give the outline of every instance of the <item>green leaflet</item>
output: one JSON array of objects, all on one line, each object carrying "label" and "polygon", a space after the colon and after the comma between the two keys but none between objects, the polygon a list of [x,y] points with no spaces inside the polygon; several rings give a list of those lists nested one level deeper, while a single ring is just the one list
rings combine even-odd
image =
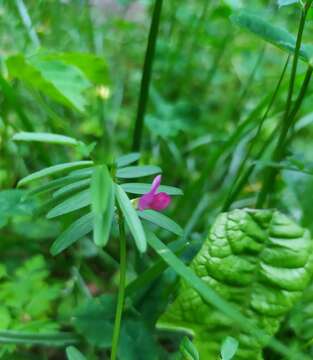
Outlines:
[{"label": "green leaflet", "polygon": [[[283,50],[292,54],[294,53],[296,44],[296,38],[286,30],[283,28],[273,25],[268,21],[245,10],[241,10],[234,13],[231,17],[232,22],[243,29],[247,30],[266,41]],[[300,57],[303,61],[308,62],[310,61],[312,50],[310,46],[302,44],[300,51]]]},{"label": "green leaflet", "polygon": [[[296,224],[278,211],[243,209],[220,214],[213,225],[208,238],[204,243],[201,250],[191,263],[190,267],[199,277],[228,301],[234,303],[244,315],[252,320],[270,336],[275,334],[278,329],[283,318],[301,296],[304,289],[308,286],[313,270],[312,242],[309,232]],[[262,345],[250,334],[236,329],[233,322],[214,308],[203,301],[196,291],[192,288],[182,279],[177,297],[160,319],[158,323],[159,328],[179,331],[184,330],[194,336],[194,343],[200,354],[200,358],[206,359],[217,358],[223,341],[227,336],[232,336],[239,340],[239,348],[234,359],[262,359]]]},{"label": "green leaflet", "polygon": [[110,231],[114,213],[114,186],[108,169],[105,165],[101,166],[95,167],[92,177],[91,188],[91,197],[92,199],[91,204],[93,216],[93,237],[94,241],[97,246],[105,246],[109,238]]},{"label": "green leaflet", "polygon": [[82,355],[75,347],[71,346],[70,346],[66,348],[66,353],[68,360],[86,360],[85,356]]}]

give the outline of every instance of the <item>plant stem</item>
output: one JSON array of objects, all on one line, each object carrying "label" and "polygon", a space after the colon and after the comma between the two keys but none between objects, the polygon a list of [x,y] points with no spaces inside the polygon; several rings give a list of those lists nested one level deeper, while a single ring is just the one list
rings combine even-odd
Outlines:
[{"label": "plant stem", "polygon": [[[290,128],[294,120],[295,114],[297,113],[298,109],[294,113],[290,114],[292,103],[292,98],[294,90],[296,76],[299,57],[303,34],[305,24],[308,12],[312,4],[313,0],[306,1],[306,3],[301,13],[301,17],[298,32],[292,67],[289,85],[287,100],[282,124],[281,131],[278,141],[273,153],[271,160],[273,162],[279,162],[282,158],[284,153],[285,147],[284,145]],[[263,184],[262,188],[259,194],[256,205],[257,208],[262,208],[274,184],[277,173],[277,169],[269,168],[265,173]],[[309,81],[311,76],[308,68],[307,74],[302,87],[302,91],[305,86],[304,96],[308,84],[304,84],[309,76]],[[302,100],[298,97],[301,105]]]},{"label": "plant stem", "polygon": [[34,28],[28,11],[26,6],[23,0],[15,0],[15,3],[24,26],[30,39],[36,48],[40,46],[40,41]]},{"label": "plant stem", "polygon": [[[295,121],[296,116],[304,100],[313,71],[313,67],[309,66],[306,73],[305,78],[302,84],[300,92],[296,100],[293,108],[288,119],[289,126],[288,129],[292,127]],[[266,199],[268,194],[272,191],[275,183],[275,179],[278,172],[277,168],[272,167],[266,172],[263,186],[258,198],[256,206],[258,208],[262,207]],[[285,134],[282,130],[278,142],[273,154],[271,161],[275,163],[281,161],[284,155],[285,149],[288,142],[288,130]]]},{"label": "plant stem", "polygon": [[119,221],[120,243],[120,268],[119,289],[118,293],[117,306],[115,316],[114,330],[113,332],[112,347],[110,360],[115,360],[117,356],[118,347],[121,327],[121,323],[124,304],[125,296],[126,272],[127,263],[126,260],[126,246],[125,227],[123,215],[119,208]]},{"label": "plant stem", "polygon": [[[262,118],[255,134],[251,141],[245,156],[238,169],[233,183],[228,194],[223,207],[221,211],[227,211],[242,189],[252,172],[255,166],[251,165],[248,171],[245,172],[243,176],[240,176],[246,167],[247,163],[256,143],[257,139],[260,134],[266,119],[267,119],[269,112],[270,112],[279,92],[281,85],[287,69],[290,57],[288,56],[282,72],[273,94],[271,99],[265,112]],[[265,150],[263,146],[261,154],[261,156]],[[269,145],[267,141],[265,148]]]},{"label": "plant stem", "polygon": [[140,151],[144,121],[149,94],[149,90],[150,86],[153,63],[155,55],[155,50],[159,27],[160,19],[162,8],[163,0],[155,0],[155,4],[150,29],[147,47],[145,57],[140,93],[138,105],[136,121],[134,130],[133,134],[133,138],[132,151]]}]

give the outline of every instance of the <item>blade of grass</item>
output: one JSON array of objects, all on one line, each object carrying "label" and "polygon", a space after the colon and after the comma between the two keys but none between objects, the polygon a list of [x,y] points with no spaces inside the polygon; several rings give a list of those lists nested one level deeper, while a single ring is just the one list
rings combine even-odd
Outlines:
[{"label": "blade of grass", "polygon": [[71,333],[44,333],[40,334],[36,333],[22,332],[6,330],[7,331],[0,331],[0,343],[5,344],[35,345],[53,347],[64,347],[65,345],[74,344],[79,342],[79,338],[75,334]]}]

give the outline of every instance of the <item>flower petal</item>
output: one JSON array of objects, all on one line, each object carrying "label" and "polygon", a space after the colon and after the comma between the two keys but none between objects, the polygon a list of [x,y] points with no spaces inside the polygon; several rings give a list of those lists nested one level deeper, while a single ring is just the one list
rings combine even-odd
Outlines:
[{"label": "flower petal", "polygon": [[145,194],[139,198],[138,204],[138,208],[141,212],[142,211],[146,209],[150,209],[150,205],[153,201],[154,196],[153,194],[149,192],[150,193]]},{"label": "flower petal", "polygon": [[150,202],[149,207],[149,208],[157,211],[161,211],[167,208],[171,202],[171,196],[164,192],[162,192],[153,196],[152,202]]},{"label": "flower petal", "polygon": [[157,191],[161,183],[161,179],[162,177],[163,176],[159,175],[155,177],[152,183],[151,189],[149,193],[154,194],[152,195],[156,194]]}]

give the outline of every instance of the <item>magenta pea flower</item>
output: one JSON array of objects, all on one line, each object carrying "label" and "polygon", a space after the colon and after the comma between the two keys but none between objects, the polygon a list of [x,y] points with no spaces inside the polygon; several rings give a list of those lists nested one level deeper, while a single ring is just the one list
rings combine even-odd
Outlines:
[{"label": "magenta pea flower", "polygon": [[157,192],[161,182],[161,175],[157,175],[159,176],[156,176],[152,183],[152,185],[150,191],[139,198],[138,207],[139,210],[142,211],[148,209],[156,210],[157,211],[161,211],[167,208],[171,202],[171,198],[170,195],[165,192]]}]

